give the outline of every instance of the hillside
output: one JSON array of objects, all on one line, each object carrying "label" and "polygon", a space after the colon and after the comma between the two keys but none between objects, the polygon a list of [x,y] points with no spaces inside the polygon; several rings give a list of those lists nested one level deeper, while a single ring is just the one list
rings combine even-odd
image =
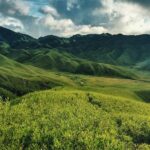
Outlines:
[{"label": "hillside", "polygon": [[64,51],[60,52],[60,51],[56,49],[52,49],[42,48],[27,50],[29,49],[24,49],[16,50],[18,49],[7,48],[7,45],[3,43],[3,45],[1,45],[0,50],[1,54],[2,54],[18,62],[25,64],[27,64],[38,67],[43,69],[56,71],[63,72],[67,72],[72,73],[89,75],[106,76],[117,77],[126,78],[130,78],[134,79],[138,76],[134,74],[132,70],[125,68],[117,66],[105,64],[87,60],[86,59],[82,59],[78,57]]},{"label": "hillside", "polygon": [[55,73],[49,71],[48,73],[47,71],[28,65],[24,65],[10,59],[2,55],[0,55],[0,96],[5,97],[3,98],[18,96],[34,91],[48,89],[52,88],[56,86],[59,86],[67,84],[68,85],[69,84],[69,80],[63,76],[58,78],[58,75]]},{"label": "hillside", "polygon": [[51,35],[37,39],[31,37],[25,34],[17,33],[7,29],[0,27],[0,149],[5,150],[33,150],[99,150],[150,150],[150,87],[150,50],[150,35],[129,36],[104,34],[98,35],[76,35],[69,38],[63,38]]},{"label": "hillside", "polygon": [[23,48],[33,48],[37,47],[39,43],[38,42],[37,40],[30,36],[25,34],[19,33],[17,33],[11,30],[1,27],[0,28],[0,42],[4,42],[10,45],[12,49],[13,48],[18,48],[16,49]]},{"label": "hillside", "polygon": [[43,48],[40,52],[40,50],[35,50],[35,53],[31,53],[33,54],[28,58],[26,56],[26,59],[21,56],[22,57],[17,59],[18,61],[21,60],[21,62],[28,64],[45,69],[50,70],[65,72],[68,72],[78,74],[92,75],[103,76],[120,77],[125,78],[129,78],[133,79],[136,78],[136,75],[130,71],[124,68],[118,67],[116,66],[103,64],[85,60],[86,59],[81,59],[74,56],[68,53],[64,52],[60,52],[56,50],[45,50],[44,52]]},{"label": "hillside", "polygon": [[[0,54],[0,96],[4,98],[4,99],[8,97],[11,98],[16,96],[20,96],[33,91],[48,89],[52,88],[56,86],[71,85],[75,83],[69,79],[65,74],[60,77],[60,74],[63,74],[55,71],[66,71],[74,73],[78,73],[95,75],[115,77],[126,78],[132,78],[136,77],[135,75],[125,70],[115,67],[114,68],[110,66],[104,65],[99,65],[99,72],[96,73],[96,70],[89,70],[89,67],[93,67],[92,69],[96,66],[89,63],[87,66],[81,68],[81,72],[73,72],[75,68],[75,66],[73,69],[74,62],[73,64],[73,60],[70,60],[70,70],[68,66],[68,70],[63,70],[63,66],[65,68],[67,62],[68,62],[66,58],[64,58],[65,61],[58,64],[57,60],[54,56],[54,64],[49,60],[49,56],[47,62],[44,57],[42,61],[39,57],[35,62],[34,58],[31,62],[33,63],[28,62],[28,65],[22,64],[8,58]],[[51,53],[56,56],[57,53]],[[80,64],[76,64],[80,66],[80,68],[82,63]],[[58,54],[59,58],[62,56]],[[51,65],[57,65],[55,66],[51,67]],[[32,65],[34,65],[38,67],[34,67]],[[45,70],[41,69],[43,68],[47,69]],[[41,62],[43,62],[41,67]]]},{"label": "hillside", "polygon": [[9,45],[8,51],[2,54],[7,54],[9,57],[9,54],[13,55],[12,49],[13,49],[19,52],[23,50],[23,54],[21,55],[24,55],[24,51],[30,55],[31,55],[33,50],[38,50],[49,49],[49,51],[52,49],[56,49],[61,52],[66,52],[72,54],[77,57],[86,59],[91,61],[95,61],[99,63],[104,63],[124,66],[136,68],[138,69],[139,64],[143,64],[139,66],[141,70],[149,70],[149,67],[145,67],[150,65],[149,64],[150,54],[149,48],[150,50],[150,35],[124,35],[120,34],[116,35],[106,34],[95,35],[97,34],[85,35],[75,35],[69,38],[63,38],[55,36],[49,35],[51,36],[42,37],[38,39],[36,39],[24,34],[14,32],[10,30],[0,27],[0,34],[1,44],[2,42]]},{"label": "hillside", "polygon": [[117,149],[121,150],[132,149],[142,150],[149,149],[149,135],[150,117],[149,119],[150,105],[139,101],[135,101],[131,99],[120,98],[116,96],[105,95],[92,92],[85,92],[77,90],[59,90],[51,91],[38,92],[31,94],[29,94],[16,101],[18,102],[4,104],[0,102],[0,116],[1,114],[0,128],[2,135],[0,138],[0,142],[1,148],[12,149],[18,149],[20,146],[24,149],[92,149],[100,149],[104,150],[109,149]]},{"label": "hillside", "polygon": [[[43,44],[47,46],[53,47],[62,50],[60,51],[65,50],[79,57],[99,62],[108,63],[118,65],[133,66],[133,68],[136,64],[146,60],[150,59],[150,50],[149,52],[150,46],[150,35],[140,35],[136,36],[130,35],[130,36],[118,34],[119,35],[104,34],[100,34],[102,35],[76,35],[69,38],[68,39],[56,37],[52,40],[51,36],[44,37],[39,39],[39,41]],[[55,40],[54,42],[52,41]]]}]

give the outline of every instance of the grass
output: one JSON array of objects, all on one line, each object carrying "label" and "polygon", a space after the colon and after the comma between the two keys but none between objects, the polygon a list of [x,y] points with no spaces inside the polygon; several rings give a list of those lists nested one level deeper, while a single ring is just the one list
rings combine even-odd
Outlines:
[{"label": "grass", "polygon": [[149,100],[149,91],[150,87],[149,80],[149,72],[145,73],[135,71],[136,74],[140,74],[140,79],[127,79],[103,76],[104,77],[57,72],[40,69],[29,65],[25,65],[12,60],[0,54],[0,61],[1,65],[0,70],[0,139],[0,146],[2,150],[31,149],[43,149],[48,150],[52,149],[59,150],[59,149],[94,150],[100,149],[105,150],[124,150],[129,149],[146,150],[150,150],[150,116],[150,106],[147,100]]},{"label": "grass", "polygon": [[[31,77],[32,75],[35,76],[36,72],[44,81],[44,78],[50,79],[56,83],[63,83],[60,85],[55,86],[50,90],[36,92],[30,93],[22,97],[14,98],[0,102],[0,145],[2,150],[9,149],[61,149],[77,149],[82,150],[89,149],[98,150],[96,149],[109,150],[124,150],[129,149],[145,150],[150,148],[149,144],[150,130],[149,131],[150,123],[150,119],[149,115],[150,111],[150,104],[145,103],[145,99],[141,96],[137,92],[147,91],[150,87],[149,81],[136,80],[107,77],[98,77],[82,75],[73,75],[75,74],[49,72],[44,70],[29,66],[27,69],[31,67],[32,74],[29,76],[25,76],[26,79],[32,79],[36,81],[37,77]],[[14,76],[20,76],[20,74],[15,73]],[[1,91],[6,92],[3,88]]]},{"label": "grass", "polygon": [[137,77],[131,70],[127,69],[124,67],[115,66],[101,63],[98,63],[79,58],[73,55],[66,52],[61,52],[55,49],[38,49],[29,51],[21,50],[20,52],[16,51],[17,52],[12,52],[14,56],[10,56],[16,60],[21,62],[22,63],[32,65],[43,69],[57,71],[62,72],[66,72],[78,74],[92,75],[99,76],[106,76],[113,77],[128,78],[132,79]]},{"label": "grass", "polygon": [[[0,55],[0,64],[1,62],[0,71],[0,87],[10,92],[15,95],[19,95],[19,96],[24,94],[38,90],[48,89],[52,88],[56,86],[62,86],[67,84],[72,85],[72,84],[69,79],[64,76],[59,75],[58,73],[50,72],[44,70],[28,65],[24,65],[15,61],[12,60],[2,55]],[[6,97],[7,95],[2,92],[1,91],[1,96],[2,96]]]},{"label": "grass", "polygon": [[[77,86],[82,83],[77,83],[76,79],[74,80],[75,75],[74,77],[73,73],[71,76],[73,77],[69,77],[68,78],[67,73],[60,73],[54,69],[53,71],[51,70],[44,70],[44,69],[32,66],[29,64],[22,64],[2,55],[0,55],[0,87],[8,92],[2,92],[0,93],[2,97],[7,97],[7,93],[12,93],[8,95],[8,97],[12,98],[13,96],[12,95],[20,96],[34,91],[48,89],[58,86],[62,86],[66,85],[71,86]],[[103,75],[113,77],[117,76],[121,78],[125,77],[126,78],[135,78],[134,74],[127,70],[115,67],[110,65],[100,64],[98,64],[98,68],[93,68],[97,66],[97,64],[93,66],[91,62],[86,62],[84,66],[80,68],[85,74],[92,74],[96,71],[98,71],[98,76],[102,76]],[[70,68],[65,66],[69,66],[65,62],[67,61],[76,64],[80,66],[82,64],[79,64],[81,60],[67,54],[60,54],[57,52],[52,51],[51,53],[47,53],[55,60],[56,66],[54,67],[58,68],[63,66],[65,68]],[[57,58],[60,58],[61,56],[65,56],[64,57],[59,67],[58,66],[58,62],[56,63]],[[49,57],[47,62],[45,59],[42,61],[38,59],[40,63],[44,65],[44,61],[46,61],[46,66],[47,65],[49,66],[47,63],[48,61],[49,62]],[[90,71],[89,66],[94,72],[88,72]],[[71,70],[72,68],[74,71],[74,67],[70,66]],[[82,73],[82,72],[78,71],[77,74]],[[81,75],[78,75],[79,79]],[[83,64],[83,59],[82,62]],[[76,67],[78,68],[75,64]]]},{"label": "grass", "polygon": [[149,148],[150,119],[149,115],[150,111],[150,106],[143,102],[130,100],[131,99],[122,98],[115,96],[102,94],[95,92],[87,92],[73,89],[67,92],[66,89],[56,89],[29,94],[21,98],[17,99],[17,103],[14,102],[0,103],[0,113],[1,117],[0,126],[1,135],[0,140],[1,149],[72,149],[107,149],[109,150],[114,149],[118,150],[135,149],[144,150]]}]

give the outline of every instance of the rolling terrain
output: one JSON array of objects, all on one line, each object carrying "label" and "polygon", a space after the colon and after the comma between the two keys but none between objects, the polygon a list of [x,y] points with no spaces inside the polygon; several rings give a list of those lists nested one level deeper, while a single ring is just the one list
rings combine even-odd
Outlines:
[{"label": "rolling terrain", "polygon": [[[3,54],[14,57],[16,57],[16,54],[22,56],[21,59],[23,60],[32,55],[33,50],[43,51],[43,49],[47,49],[47,51],[51,51],[52,48],[60,52],[65,52],[81,58],[100,63],[104,63],[135,68],[142,70],[149,70],[149,66],[150,52],[149,53],[150,45],[150,35],[124,35],[120,34],[116,35],[107,34],[95,35],[97,34],[85,35],[75,35],[69,38],[63,38],[50,35],[50,36],[43,37],[36,39],[24,34],[14,32],[5,28],[0,27],[0,36],[1,46],[3,43],[4,47]],[[22,57],[25,56],[25,58]]]},{"label": "rolling terrain", "polygon": [[7,91],[6,93],[4,92],[1,93],[1,96],[5,98],[9,97],[7,94],[7,92],[12,93],[11,95],[17,96],[24,95],[24,94],[38,90],[53,88],[53,87],[68,84],[69,80],[68,82],[65,77],[63,77],[61,78],[60,76],[53,72],[48,72],[39,68],[34,67],[30,65],[25,65],[17,62],[6,57],[2,55],[0,55],[0,86],[2,90],[3,91]]},{"label": "rolling terrain", "polygon": [[30,149],[45,150],[58,149],[95,150],[99,149],[106,150],[149,150],[150,148],[150,74],[149,66],[150,62],[150,36],[146,35],[132,36],[103,34],[101,35],[76,35],[69,38],[64,38],[53,36],[47,36],[36,39],[24,34],[14,32],[10,30],[0,27],[0,146],[2,150],[12,150],[21,149],[26,150]]}]

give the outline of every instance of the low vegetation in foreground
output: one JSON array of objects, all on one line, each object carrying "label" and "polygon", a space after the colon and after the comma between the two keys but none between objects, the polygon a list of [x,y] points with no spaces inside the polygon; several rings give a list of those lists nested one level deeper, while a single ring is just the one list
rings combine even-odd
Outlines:
[{"label": "low vegetation in foreground", "polygon": [[[67,78],[74,81],[74,89],[69,86],[63,87],[57,87],[50,90],[31,93],[16,99],[11,99],[11,101],[0,102],[0,145],[2,150],[9,149],[13,150],[20,149],[34,149],[38,150],[45,149],[62,149],[95,150],[99,149],[106,150],[124,150],[131,149],[146,150],[150,149],[150,105],[141,98],[144,98],[140,96],[135,92],[138,91],[142,95],[141,89],[148,92],[150,85],[144,82],[124,79],[96,77],[95,78],[88,76],[74,76],[67,74]],[[94,87],[91,86],[92,83]]]}]

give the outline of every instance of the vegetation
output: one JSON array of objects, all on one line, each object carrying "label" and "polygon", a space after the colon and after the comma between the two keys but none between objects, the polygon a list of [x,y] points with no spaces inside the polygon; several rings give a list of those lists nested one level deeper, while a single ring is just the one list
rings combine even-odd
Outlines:
[{"label": "vegetation", "polygon": [[0,27],[0,149],[5,150],[30,150],[34,149],[39,150],[68,150],[72,149],[77,150],[146,150],[150,149],[150,92],[149,51],[147,50],[149,46],[149,35],[134,36],[112,35],[107,34],[97,35],[91,35],[83,36],[77,35],[70,38],[61,38],[53,36],[49,36],[38,39],[35,39],[29,36],[11,31]]},{"label": "vegetation", "polygon": [[[45,69],[57,71],[74,73],[79,74],[95,75],[100,76],[111,76],[125,78],[136,78],[136,75],[130,70],[125,69],[127,68],[112,66],[114,65],[108,65],[100,63],[96,63],[91,61],[83,60],[85,59],[80,59],[70,54],[66,53],[61,53],[56,50],[54,50],[48,51],[50,50],[40,51],[39,53],[38,49],[36,52],[32,54],[32,56],[28,59],[24,59],[26,60],[22,63],[26,63],[28,64]],[[22,57],[21,60],[24,60]],[[20,58],[19,59],[20,61]]]},{"label": "vegetation", "polygon": [[77,90],[70,91],[62,90],[57,90],[38,92],[31,94],[29,94],[12,102],[0,103],[0,113],[1,117],[0,126],[1,135],[0,140],[1,149],[105,149],[121,149],[119,150],[128,149],[149,149],[149,139],[150,133],[149,129],[150,125],[150,120],[149,116],[150,106],[142,102],[115,96],[106,95],[93,92],[84,92]]},{"label": "vegetation", "polygon": [[68,39],[56,37],[49,36],[40,38],[39,41],[42,44],[47,45],[45,46],[51,48],[51,47],[59,49],[61,51],[66,51],[73,54],[73,55],[90,60],[99,62],[125,66],[128,66],[138,68],[144,70],[149,70],[149,65],[150,53],[148,49],[150,48],[150,35],[140,35],[136,36],[132,35],[129,36],[120,34],[116,35],[106,34],[97,35],[93,34],[94,35],[75,35]]},{"label": "vegetation", "polygon": [[[0,55],[0,87],[4,90],[0,90],[1,91],[0,95],[1,97],[5,97],[7,96],[5,93],[9,92],[14,94],[8,94],[8,97],[12,97],[12,95],[20,96],[25,94],[31,92],[38,90],[48,89],[52,88],[56,86],[60,86],[62,85],[69,84],[69,80],[62,76],[62,77],[53,72],[48,72],[46,71],[32,66],[26,65],[21,64],[6,57],[2,55]],[[6,92],[3,91],[8,91]]]},{"label": "vegetation", "polygon": [[[150,53],[148,49],[150,49],[150,35],[136,35],[138,36],[131,35],[129,36],[120,34],[116,35],[107,34],[95,35],[96,34],[90,35],[75,35],[69,38],[63,38],[54,36],[50,36],[42,37],[38,39],[35,39],[27,35],[11,31],[2,27],[0,27],[0,41],[10,46],[7,50],[8,50],[7,56],[13,58],[19,55],[21,60],[32,57],[33,59],[33,51],[43,52],[43,49],[47,49],[47,51],[51,51],[51,49],[56,49],[60,52],[66,52],[75,56],[96,62],[100,63],[104,63],[116,65],[126,66],[149,71],[149,67]],[[26,56],[25,58],[22,56]],[[14,50],[11,49],[13,48]]]},{"label": "vegetation", "polygon": [[149,132],[150,120],[149,115],[150,107],[148,103],[145,103],[145,99],[138,95],[137,92],[150,89],[150,84],[142,81],[112,78],[65,74],[61,74],[70,84],[56,87],[50,90],[32,93],[26,95],[20,98],[2,101],[0,103],[0,132],[1,130],[0,143],[1,149],[96,149],[117,149],[122,150],[131,149],[149,149]]}]

